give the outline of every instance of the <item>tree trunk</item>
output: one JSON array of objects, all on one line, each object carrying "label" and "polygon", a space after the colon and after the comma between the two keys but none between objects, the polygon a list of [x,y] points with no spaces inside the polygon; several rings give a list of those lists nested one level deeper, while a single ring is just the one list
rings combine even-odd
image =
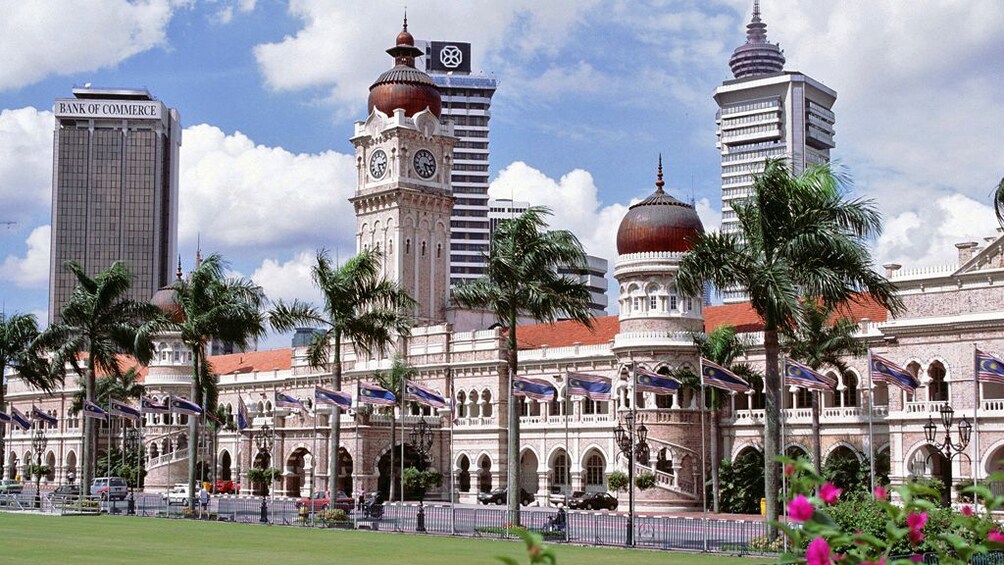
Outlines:
[{"label": "tree trunk", "polygon": [[812,391],[812,419],[813,455],[812,453],[814,467],[817,474],[821,474],[821,448],[820,425],[820,404],[819,397],[821,393],[817,391]]},{"label": "tree trunk", "polygon": [[[195,502],[197,492],[196,487],[196,471],[198,439],[198,417],[189,415],[188,461],[188,481],[189,485],[188,500],[188,506],[193,515],[196,510]],[[199,382],[200,366],[201,360],[198,346],[192,346],[193,360],[193,375],[191,387],[191,395],[190,399],[197,404],[201,404],[199,397]]]},{"label": "tree trunk", "polygon": [[766,520],[768,525],[767,538],[774,541],[778,534],[777,528],[773,525],[778,519],[778,503],[780,470],[776,458],[779,454],[780,438],[780,412],[779,401],[781,397],[781,378],[778,367],[779,343],[776,329],[765,329],[764,336],[765,358],[765,395],[764,478],[766,505]]},{"label": "tree trunk", "polygon": [[[329,496],[335,496],[337,491],[337,479],[339,475],[339,466],[340,460],[339,456],[340,436],[340,408],[333,404],[331,416],[331,430],[329,446],[329,469],[328,486]],[[332,336],[335,341],[333,353],[333,386],[335,390],[341,390],[342,382],[341,349],[341,333],[337,328]]]},{"label": "tree trunk", "polygon": [[[4,478],[5,465],[7,456],[5,448],[5,431],[8,426],[3,424],[0,428],[0,479]],[[5,388],[0,382],[0,412],[6,412],[5,397]],[[6,365],[0,365],[0,375],[3,375],[6,371]]]},{"label": "tree trunk", "polygon": [[508,411],[508,427],[507,460],[508,471],[507,482],[507,504],[511,523],[516,525],[520,524],[520,500],[521,496],[520,481],[520,461],[519,420],[520,414],[515,397],[513,395],[513,380],[516,375],[518,358],[517,353],[516,324],[516,312],[512,311],[509,316],[507,364],[508,378],[504,380],[507,387]]},{"label": "tree trunk", "polygon": [[719,434],[719,416],[716,401],[717,392],[712,391],[711,430],[710,446],[711,464],[711,471],[713,502],[713,512],[718,514],[720,510],[719,489],[719,478],[718,480],[720,455],[718,454],[719,448],[718,436]]},{"label": "tree trunk", "polygon": [[[94,455],[94,433],[93,429],[94,419],[82,415],[84,430],[83,450],[82,451],[80,481],[81,493],[86,496],[90,495],[90,488],[93,477]],[[87,374],[85,380],[85,400],[93,402],[95,386],[93,351],[90,350],[87,365]]]}]

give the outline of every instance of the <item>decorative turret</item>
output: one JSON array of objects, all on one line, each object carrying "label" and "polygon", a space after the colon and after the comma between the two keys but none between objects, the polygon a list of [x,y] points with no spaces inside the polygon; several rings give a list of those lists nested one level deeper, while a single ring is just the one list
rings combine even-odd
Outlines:
[{"label": "decorative turret", "polygon": [[703,233],[703,225],[694,207],[679,200],[665,193],[661,155],[660,154],[655,192],[644,200],[630,207],[619,227],[617,237],[617,250],[620,255],[642,252],[684,252],[690,249],[692,239]]},{"label": "decorative turret", "polygon": [[730,66],[735,78],[741,79],[782,72],[784,68],[785,58],[778,44],[768,43],[766,37],[766,24],[761,22],[759,0],[755,0],[752,19],[747,26],[747,39],[746,43],[736,48],[730,60]]},{"label": "decorative turret", "polygon": [[386,51],[394,58],[395,66],[381,74],[371,87],[368,100],[368,112],[372,113],[375,108],[388,115],[393,115],[395,109],[404,109],[406,116],[411,117],[427,108],[438,118],[441,112],[441,96],[435,84],[427,74],[415,68],[415,58],[424,55],[423,51],[415,47],[413,37],[407,30],[407,16],[405,15],[403,29],[397,36],[395,46]]}]

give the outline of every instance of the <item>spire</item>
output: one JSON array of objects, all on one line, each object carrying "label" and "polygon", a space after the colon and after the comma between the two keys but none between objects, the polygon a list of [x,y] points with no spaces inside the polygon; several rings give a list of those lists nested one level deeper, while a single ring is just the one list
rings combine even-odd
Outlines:
[{"label": "spire", "polygon": [[406,5],[404,9],[403,28],[402,32],[407,32],[408,30],[407,10]]},{"label": "spire", "polygon": [[177,270],[176,274],[177,276],[177,280],[182,280],[183,273],[182,271],[182,267],[181,256],[179,253]]},{"label": "spire", "polygon": [[663,169],[661,151],[658,158],[658,166],[656,186],[657,188],[657,193],[663,194],[664,192],[663,188],[665,184],[663,177]]},{"label": "spire", "polygon": [[195,258],[195,268],[198,269],[202,262],[201,253],[201,233],[199,233],[197,237],[197,246]]},{"label": "spire", "polygon": [[387,50],[387,53],[394,57],[395,61],[395,65],[414,67],[414,63],[415,57],[424,56],[424,51],[415,47],[413,37],[408,31],[407,12],[405,8],[402,30],[398,35],[395,42],[395,46]]},{"label": "spire", "polygon": [[735,49],[729,63],[735,78],[740,79],[783,72],[785,62],[785,58],[778,44],[772,44],[767,41],[766,25],[761,19],[761,13],[759,0],[754,0],[752,17],[747,26],[747,35],[746,42]]}]

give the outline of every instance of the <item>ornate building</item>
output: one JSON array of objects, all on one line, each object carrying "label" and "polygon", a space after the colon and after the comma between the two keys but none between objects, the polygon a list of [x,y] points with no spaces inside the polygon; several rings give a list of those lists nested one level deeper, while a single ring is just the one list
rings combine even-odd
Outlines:
[{"label": "ornate building", "polygon": [[[649,454],[636,465],[656,476],[656,487],[638,495],[642,505],[651,508],[697,508],[701,502],[703,418],[693,389],[662,396],[633,389],[631,371],[636,368],[657,371],[699,364],[689,332],[731,324],[755,343],[746,361],[763,368],[761,323],[747,303],[705,307],[700,298],[681,295],[674,285],[680,259],[689,247],[688,238],[704,230],[693,207],[665,193],[661,163],[652,195],[631,207],[619,227],[614,275],[619,285],[619,315],[598,318],[590,329],[573,322],[518,326],[519,374],[552,382],[560,394],[555,402],[510,398],[507,388],[505,330],[488,326],[460,332],[445,321],[449,231],[451,126],[438,118],[439,95],[412,64],[415,51],[405,31],[390,51],[396,62],[371,88],[369,116],[355,128],[359,188],[351,200],[357,209],[358,248],[377,247],[385,253],[384,274],[404,285],[418,300],[416,328],[392,350],[362,354],[347,343],[343,351],[343,390],[352,392],[399,355],[416,371],[418,381],[452,399],[452,408],[439,413],[411,405],[396,416],[364,407],[341,415],[341,475],[337,487],[349,493],[389,488],[391,450],[403,450],[406,466],[417,459],[407,433],[423,418],[432,427],[431,465],[449,478],[434,496],[473,503],[478,492],[505,485],[508,402],[520,402],[522,486],[544,505],[552,492],[605,490],[608,474],[627,465],[614,440],[614,428],[631,407],[648,429]],[[947,464],[924,439],[923,426],[944,404],[978,419],[970,454],[976,465],[954,459],[953,477],[964,479],[996,470],[1004,452],[1004,385],[973,385],[973,345],[999,356],[1004,349],[1004,239],[999,234],[980,243],[959,243],[959,266],[938,270],[906,271],[888,264],[888,276],[899,286],[906,310],[895,319],[869,300],[850,305],[845,313],[859,324],[858,337],[874,351],[914,372],[922,383],[913,395],[869,381],[866,358],[847,359],[851,371],[838,377],[837,391],[825,394],[821,416],[823,457],[888,457],[890,478],[895,484],[914,476],[944,476]],[[211,476],[239,481],[249,493],[246,472],[252,466],[274,465],[283,471],[278,493],[293,496],[326,489],[330,414],[311,406],[315,385],[330,385],[330,372],[309,368],[303,347],[211,357],[219,378],[220,400],[232,422],[242,398],[250,409],[253,425],[242,433],[225,429],[215,437],[189,438],[185,416],[147,414],[142,437],[148,465],[147,489],[164,489],[185,476],[190,455]],[[47,483],[62,483],[80,462],[81,418],[67,412],[78,383],[69,378],[65,388],[48,397],[9,377],[7,401],[26,413],[34,405],[56,416],[43,459],[53,468]],[[720,414],[720,457],[731,460],[762,445],[763,393],[733,395]],[[157,398],[189,391],[190,355],[176,335],[164,334],[157,344],[157,355],[142,375],[150,395]],[[785,446],[811,454],[810,397],[793,388],[785,399]],[[563,402],[568,371],[591,373],[613,379],[612,397],[608,403],[576,398]],[[30,457],[31,433],[13,430],[4,448],[5,476],[17,477]],[[298,413],[274,406],[277,391],[302,398],[308,410]],[[267,425],[275,436],[271,451],[261,451],[251,438]],[[120,440],[117,430],[102,429],[99,451]],[[171,296],[158,295],[155,303],[172,313]],[[398,437],[391,437],[391,417],[402,423]]]}]

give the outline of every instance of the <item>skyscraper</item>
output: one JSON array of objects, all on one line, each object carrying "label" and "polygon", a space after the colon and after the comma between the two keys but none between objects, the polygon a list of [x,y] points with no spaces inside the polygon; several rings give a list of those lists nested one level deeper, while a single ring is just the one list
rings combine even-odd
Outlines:
[{"label": "skyscraper", "polygon": [[471,43],[436,41],[416,41],[416,46],[424,48],[425,56],[418,66],[426,71],[435,83],[442,96],[442,118],[454,123],[454,134],[458,139],[453,152],[452,171],[452,190],[456,199],[451,217],[450,280],[451,286],[463,280],[476,279],[484,274],[484,255],[488,249],[489,233],[488,208],[489,164],[489,127],[491,99],[498,85],[497,79],[483,73],[471,75]]},{"label": "skyscraper", "polygon": [[128,297],[140,301],[150,300],[156,290],[171,283],[177,257],[178,167],[181,132],[179,115],[144,89],[107,89],[86,87],[73,89],[74,98],[57,98],[54,105],[55,121],[49,304],[49,321],[57,320],[61,308],[75,287],[75,277],[64,269],[67,260],[77,261],[92,276],[119,260],[126,262],[135,278]]},{"label": "skyscraper", "polygon": [[[729,62],[735,79],[726,81],[715,91],[714,98],[719,107],[716,117],[717,129],[717,147],[721,154],[722,200],[722,232],[739,231],[733,205],[746,199],[750,194],[755,174],[762,172],[767,158],[784,158],[797,174],[807,166],[830,161],[830,149],[834,148],[834,115],[832,108],[837,96],[835,91],[802,73],[784,70],[785,58],[779,46],[766,41],[766,24],[761,21],[758,0],[754,5],[752,20],[747,26],[747,41],[735,50]],[[724,302],[736,302],[746,300],[742,293],[726,291],[723,295]]]}]

